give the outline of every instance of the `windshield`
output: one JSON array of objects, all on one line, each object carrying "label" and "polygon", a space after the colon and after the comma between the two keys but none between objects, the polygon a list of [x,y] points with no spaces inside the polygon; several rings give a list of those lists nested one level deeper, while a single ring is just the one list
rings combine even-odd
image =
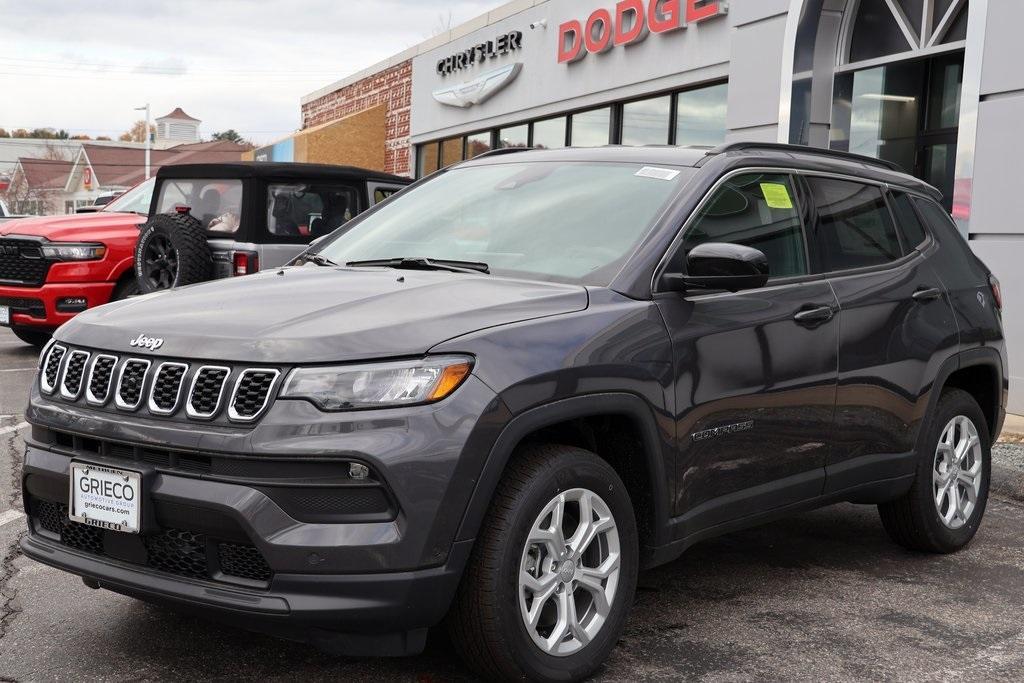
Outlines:
[{"label": "windshield", "polygon": [[150,208],[152,195],[155,184],[155,177],[143,182],[107,203],[103,210],[110,212],[136,213],[144,215],[148,214]]},{"label": "windshield", "polygon": [[316,250],[335,263],[406,257],[487,263],[491,273],[565,282],[607,285],[650,227],[657,214],[683,182],[692,176],[692,169],[649,167],[638,164],[595,162],[532,162],[510,163],[452,169],[400,195]]}]

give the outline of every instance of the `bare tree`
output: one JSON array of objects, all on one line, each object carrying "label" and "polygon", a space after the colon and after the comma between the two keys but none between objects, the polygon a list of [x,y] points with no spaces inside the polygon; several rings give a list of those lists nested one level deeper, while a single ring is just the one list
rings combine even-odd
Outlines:
[{"label": "bare tree", "polygon": [[[2,195],[8,207],[16,214],[29,213],[41,215],[56,214],[60,209],[60,190],[35,187],[30,185],[24,173],[15,172],[7,189]],[[69,161],[67,150],[60,146],[47,142],[42,152],[36,157],[37,163],[46,163],[55,164]]]},{"label": "bare tree", "polygon": [[453,27],[454,23],[453,11],[449,10],[446,15],[439,13],[435,23],[431,30],[430,37],[433,37],[450,31]]}]

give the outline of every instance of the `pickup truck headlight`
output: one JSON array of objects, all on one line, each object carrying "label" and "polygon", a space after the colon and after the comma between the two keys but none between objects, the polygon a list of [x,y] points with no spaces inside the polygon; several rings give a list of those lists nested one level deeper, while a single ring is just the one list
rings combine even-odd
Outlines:
[{"label": "pickup truck headlight", "polygon": [[50,260],[69,261],[78,261],[97,260],[103,258],[106,252],[105,245],[97,243],[53,243],[40,246],[43,257]]},{"label": "pickup truck headlight", "polygon": [[334,411],[401,406],[430,403],[442,400],[456,390],[469,374],[472,367],[472,359],[465,356],[436,356],[418,360],[376,363],[370,364],[299,368],[292,371],[286,381],[280,397],[309,400],[323,410]]}]

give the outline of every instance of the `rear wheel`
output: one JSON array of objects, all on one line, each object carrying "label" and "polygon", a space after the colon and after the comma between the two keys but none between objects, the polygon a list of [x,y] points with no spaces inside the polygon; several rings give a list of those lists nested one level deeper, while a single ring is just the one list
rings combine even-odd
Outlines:
[{"label": "rear wheel", "polygon": [[25,343],[41,349],[49,341],[52,336],[50,332],[21,327],[12,327],[11,329],[16,337]]},{"label": "rear wheel", "polygon": [[878,506],[884,527],[894,541],[910,549],[929,552],[950,553],[960,549],[968,544],[978,529],[987,503],[991,470],[991,447],[986,420],[977,402],[970,394],[958,389],[944,391],[920,441],[917,475],[911,490],[900,499]]},{"label": "rear wheel", "polygon": [[488,679],[519,680],[579,680],[593,673],[607,657],[619,639],[633,598],[638,570],[638,543],[633,508],[621,479],[607,463],[588,451],[572,447],[547,445],[530,447],[513,457],[481,530],[449,620],[453,643],[470,665]]}]

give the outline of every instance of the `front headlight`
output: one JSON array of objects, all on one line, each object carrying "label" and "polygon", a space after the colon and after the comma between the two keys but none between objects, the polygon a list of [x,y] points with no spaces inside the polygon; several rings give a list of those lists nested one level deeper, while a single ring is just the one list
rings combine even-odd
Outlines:
[{"label": "front headlight", "polygon": [[40,246],[43,257],[50,260],[69,261],[76,261],[97,260],[103,258],[106,252],[105,245],[97,243],[51,243]]},{"label": "front headlight", "polygon": [[436,402],[448,396],[457,389],[469,374],[472,366],[472,359],[465,356],[435,356],[420,360],[323,367],[298,368],[292,371],[285,383],[280,398],[303,399],[309,400],[323,410],[332,411],[412,405]]}]

